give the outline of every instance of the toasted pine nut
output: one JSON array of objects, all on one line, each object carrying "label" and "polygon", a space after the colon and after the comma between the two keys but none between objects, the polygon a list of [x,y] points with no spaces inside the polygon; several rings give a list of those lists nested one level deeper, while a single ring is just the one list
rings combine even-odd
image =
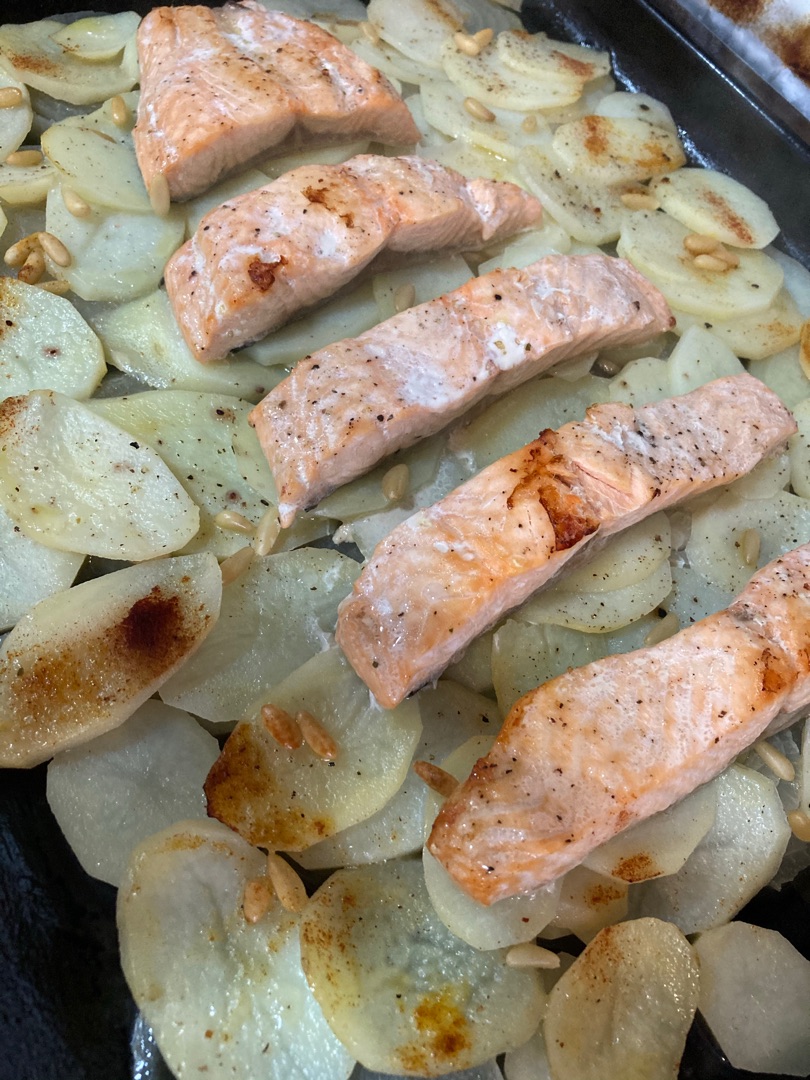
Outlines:
[{"label": "toasted pine nut", "polygon": [[798,809],[788,812],[787,819],[793,833],[798,839],[804,842],[810,842],[810,815],[807,811]]},{"label": "toasted pine nut", "polygon": [[266,878],[250,879],[245,883],[242,902],[244,918],[248,922],[252,924],[258,923],[268,911],[273,899],[273,892],[271,882]]},{"label": "toasted pine nut", "polygon": [[483,122],[491,122],[495,120],[495,114],[476,98],[470,97],[465,97],[463,104],[465,109],[471,117]]},{"label": "toasted pine nut", "polygon": [[396,313],[399,313],[413,306],[416,299],[416,293],[415,286],[411,283],[400,285],[395,291],[393,297],[393,302]]},{"label": "toasted pine nut", "polygon": [[271,506],[263,515],[256,527],[253,542],[254,553],[259,557],[265,557],[271,553],[281,531],[277,510]]},{"label": "toasted pine nut", "polygon": [[799,352],[799,358],[802,369],[806,377],[810,380],[810,318],[803,323],[800,331]]},{"label": "toasted pine nut", "polygon": [[645,637],[643,643],[645,647],[650,647],[656,645],[677,633],[680,627],[677,616],[671,611],[652,628]]},{"label": "toasted pine nut", "polygon": [[303,909],[307,902],[307,893],[303,882],[292,866],[288,862],[275,852],[268,852],[267,859],[267,871],[268,877],[283,908],[288,911],[299,912]]},{"label": "toasted pine nut", "polygon": [[231,509],[227,509],[215,514],[213,521],[218,527],[228,531],[250,534],[254,533],[254,525],[243,515]]},{"label": "toasted pine nut", "polygon": [[43,155],[39,150],[31,149],[29,150],[18,150],[8,155],[5,160],[6,164],[16,167],[28,167],[40,165],[43,160]]},{"label": "toasted pine nut", "polygon": [[246,572],[253,560],[254,556],[253,548],[248,545],[238,550],[224,560],[220,565],[223,587],[235,581]]},{"label": "toasted pine nut", "polygon": [[24,263],[31,252],[40,248],[39,233],[33,233],[28,235],[9,247],[4,254],[4,261],[8,266],[15,267],[21,267]]},{"label": "toasted pine nut", "polygon": [[795,779],[795,767],[788,757],[766,740],[760,740],[754,744],[753,749],[764,763],[778,779],[791,782]]},{"label": "toasted pine nut", "polygon": [[384,475],[381,482],[382,493],[388,502],[395,502],[401,500],[408,490],[410,483],[410,471],[408,465],[404,463],[400,463],[391,467]]},{"label": "toasted pine nut", "polygon": [[711,252],[712,257],[720,259],[726,263],[729,269],[737,268],[740,264],[739,255],[734,251],[728,249],[723,245],[719,243],[718,247]]},{"label": "toasted pine nut", "polygon": [[114,124],[120,128],[125,128],[129,125],[131,118],[131,111],[121,95],[115,95],[109,103],[111,118]]},{"label": "toasted pine nut", "polygon": [[724,272],[730,269],[730,266],[722,259],[713,254],[699,254],[694,259],[694,265],[700,269],[713,272]]},{"label": "toasted pine nut", "polygon": [[55,295],[64,296],[70,291],[71,287],[68,281],[61,279],[56,279],[43,282],[41,281],[37,283],[38,287]]},{"label": "toasted pine nut", "polygon": [[521,128],[525,133],[530,134],[536,131],[538,126],[537,116],[529,114],[521,121]]},{"label": "toasted pine nut", "polygon": [[23,92],[17,87],[7,86],[0,89],[0,109],[5,109],[15,107],[22,103],[23,99]]},{"label": "toasted pine nut", "polygon": [[297,712],[295,718],[300,728],[305,741],[316,755],[324,760],[331,761],[337,757],[338,749],[336,743],[319,721],[307,711],[302,710]]},{"label": "toasted pine nut", "polygon": [[494,30],[489,27],[487,28],[483,28],[472,35],[474,41],[479,45],[480,49],[484,49],[492,42],[494,35]]},{"label": "toasted pine nut", "polygon": [[413,771],[434,791],[446,798],[453,794],[460,785],[454,776],[442,768],[424,760],[417,760],[413,765]]},{"label": "toasted pine nut", "polygon": [[511,947],[506,954],[505,961],[508,967],[527,968],[555,969],[560,966],[560,959],[559,955],[532,942],[526,942]]},{"label": "toasted pine nut", "polygon": [[288,749],[299,749],[303,744],[303,736],[297,722],[287,711],[271,703],[267,703],[261,707],[260,713],[264,726],[278,743]]},{"label": "toasted pine nut", "polygon": [[63,243],[54,235],[48,232],[39,232],[39,241],[42,249],[45,254],[52,262],[61,267],[66,267],[71,265],[72,259],[70,253]]},{"label": "toasted pine nut", "polygon": [[371,44],[378,44],[380,40],[380,35],[375,25],[369,21],[363,21],[361,24],[361,28],[364,35]]},{"label": "toasted pine nut", "polygon": [[474,37],[463,32],[456,32],[453,37],[454,42],[459,51],[469,56],[478,56],[482,49]]},{"label": "toasted pine nut", "polygon": [[658,209],[660,205],[651,193],[639,191],[629,191],[623,193],[620,197],[622,204],[627,208],[634,211],[654,211]]},{"label": "toasted pine nut", "polygon": [[148,187],[148,193],[151,207],[156,216],[161,217],[166,216],[169,212],[171,201],[169,186],[166,176],[162,173],[157,173],[152,179]]},{"label": "toasted pine nut", "polygon": [[19,280],[32,285],[37,284],[45,272],[46,268],[44,255],[41,249],[38,248],[31,251],[25,260],[17,275]]},{"label": "toasted pine nut", "polygon": [[712,237],[703,234],[691,233],[683,239],[683,246],[690,254],[697,255],[712,253],[719,245],[719,241]]},{"label": "toasted pine nut", "polygon": [[758,529],[751,528],[745,530],[740,537],[739,544],[740,553],[743,563],[749,567],[756,567],[759,558],[761,547],[761,535]]},{"label": "toasted pine nut", "polygon": [[71,215],[77,218],[84,218],[90,215],[91,211],[91,207],[79,194],[69,187],[62,187],[62,197],[65,207]]}]

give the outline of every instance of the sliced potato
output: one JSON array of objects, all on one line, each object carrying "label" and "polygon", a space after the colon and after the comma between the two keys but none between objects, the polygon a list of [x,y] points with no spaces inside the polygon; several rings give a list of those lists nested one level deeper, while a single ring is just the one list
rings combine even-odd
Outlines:
[{"label": "sliced potato", "polygon": [[738,374],[744,370],[736,354],[723,339],[699,324],[694,324],[684,331],[669,358],[669,370],[672,393],[677,395],[686,393],[717,378]]},{"label": "sliced potato", "polygon": [[[459,254],[441,257],[422,266],[401,268],[376,274],[372,280],[372,291],[378,306],[378,322],[389,318],[406,307],[423,304],[462,286],[474,276],[466,262]],[[402,297],[405,290],[410,294],[412,289],[413,296]]]},{"label": "sliced potato", "polygon": [[334,1032],[365,1067],[390,1073],[432,1077],[479,1064],[525,1041],[537,1025],[545,999],[537,972],[506,967],[503,951],[480,952],[453,936],[433,913],[418,860],[393,862],[338,871],[314,894],[301,918],[302,963],[309,983]]},{"label": "sliced potato", "polygon": [[710,330],[717,338],[725,343],[737,356],[758,361],[785,350],[799,341],[803,322],[803,318],[787,289],[783,287],[778,292],[772,304],[763,311],[723,320],[718,319],[708,322],[694,315],[673,310],[677,321],[676,332],[683,334],[687,329],[697,326]]},{"label": "sliced potato", "polygon": [[810,397],[795,405],[793,409],[794,418],[798,426],[798,433],[791,438],[790,445],[790,480],[792,487],[796,494],[806,499],[810,498]]},{"label": "sliced potato", "polygon": [[460,140],[449,140],[441,144],[426,146],[420,145],[415,150],[421,156],[431,158],[471,179],[482,177],[495,180],[501,180],[520,184],[520,180],[515,171],[514,164],[502,157]]},{"label": "sliced potato", "polygon": [[673,582],[673,591],[666,601],[666,611],[676,616],[680,628],[688,626],[727,607],[735,597],[737,591],[719,586],[702,575],[692,566],[676,564],[671,567]]},{"label": "sliced potato", "polygon": [[56,549],[139,562],[176,551],[189,542],[199,528],[199,511],[158,455],[115,425],[95,414],[88,406],[56,393],[36,390],[27,396],[7,398],[0,406],[0,501],[11,518],[32,538]]},{"label": "sliced potato", "polygon": [[643,357],[629,361],[609,383],[610,399],[626,403],[635,407],[663,400],[672,396],[673,392],[669,361],[655,357]]},{"label": "sliced potato", "polygon": [[[131,90],[137,81],[137,66],[132,64],[132,57],[119,48],[111,59],[89,62],[76,56],[57,41],[56,36],[65,32],[66,28],[64,23],[48,19],[25,23],[7,23],[0,28],[0,54],[19,80],[31,87],[73,104],[92,104]],[[120,19],[120,16],[103,16],[104,19]],[[133,28],[128,42],[135,40]]]},{"label": "sliced potato", "polygon": [[782,267],[785,277],[785,285],[800,311],[805,318],[810,318],[810,271],[800,262],[774,247],[769,247],[767,253]]},{"label": "sliced potato", "polygon": [[[182,208],[186,218],[186,230],[188,235],[193,234],[206,214],[228,200],[242,194],[264,186],[268,183],[267,174],[255,168],[248,168],[234,176],[224,179],[197,197],[183,204]],[[147,195],[147,209],[149,204]]]},{"label": "sliced potato", "polygon": [[217,627],[198,653],[160,689],[164,701],[216,723],[234,723],[247,715],[255,702],[322,650],[335,628],[337,605],[350,590],[361,566],[335,551],[303,548],[255,560],[246,572],[224,589],[222,609]]},{"label": "sliced potato", "polygon": [[652,186],[653,191],[665,211],[694,233],[713,237],[722,242],[738,248],[763,248],[777,236],[779,227],[766,202],[741,183],[726,175],[708,168],[683,168],[673,175],[656,181]]},{"label": "sliced potato", "polygon": [[[41,136],[42,149],[59,173],[63,184],[91,204],[116,210],[149,213],[151,209],[149,197],[136,159],[131,131],[116,124],[112,119],[109,101],[96,110],[81,117],[70,117],[48,128]],[[138,94],[132,93],[121,97],[132,112],[137,110]]]},{"label": "sliced potato", "polygon": [[48,192],[58,181],[58,174],[52,163],[44,156],[38,164],[26,165],[11,165],[4,163],[0,164],[0,199],[11,205],[30,206],[38,206],[45,203]]},{"label": "sliced potato", "polygon": [[523,268],[550,254],[565,254],[571,249],[571,237],[558,223],[546,217],[542,227],[524,231],[514,239],[504,244],[497,254],[478,265],[478,274],[482,275],[501,267]]},{"label": "sliced potato", "polygon": [[579,99],[585,79],[574,78],[529,77],[507,65],[494,42],[476,55],[470,55],[461,51],[452,39],[442,46],[441,55],[442,66],[447,77],[466,96],[471,97],[490,108],[501,108],[526,113],[568,105]]},{"label": "sliced potato", "polygon": [[206,817],[203,782],[220,751],[217,741],[188,714],[153,700],[145,702],[121,727],[93,739],[90,743],[61,753],[49,764],[47,776],[47,797],[50,808],[77,858],[87,873],[117,887],[125,872],[130,852],[136,843],[181,820]]},{"label": "sliced potato", "polygon": [[628,118],[644,120],[654,125],[676,131],[676,126],[669,108],[662,102],[642,92],[618,91],[604,96],[593,110],[596,115],[615,118]]},{"label": "sliced potato", "polygon": [[391,80],[396,80],[401,84],[419,85],[427,79],[441,77],[442,71],[439,63],[433,65],[417,62],[381,38],[378,42],[373,43],[362,33],[351,44],[352,50],[365,61],[379,70]]},{"label": "sliced potato", "polygon": [[189,821],[175,825],[142,843],[135,851],[119,892],[117,917],[123,970],[135,1000],[153,1030],[159,1049],[175,1075],[227,1075],[282,1080],[295,1076],[307,1080],[347,1080],[355,1062],[329,1029],[301,971],[298,920],[273,899],[267,912],[254,923],[246,918],[242,907],[247,884],[264,878],[266,858],[216,821]]},{"label": "sliced potato", "polygon": [[561,880],[558,907],[554,918],[541,934],[541,938],[552,939],[571,933],[587,943],[604,927],[623,920],[627,916],[628,902],[628,885],[581,865],[566,873]]},{"label": "sliced potato", "polygon": [[309,713],[323,726],[338,748],[334,760],[321,759],[306,745],[289,751],[276,742],[263,723],[260,713],[236,726],[206,782],[209,814],[221,819],[251,842],[281,850],[299,851],[375,813],[400,788],[422,730],[417,703],[408,700],[391,712],[380,709],[337,648],[316,655],[268,693],[265,700],[295,716],[300,709]]},{"label": "sliced potato", "polygon": [[567,591],[587,593],[607,593],[641,582],[668,560],[671,552],[671,533],[669,520],[665,512],[659,512],[631,526],[616,536],[609,539],[600,550],[596,550],[585,563],[565,573],[564,585]]},{"label": "sliced potato", "polygon": [[509,69],[530,79],[546,80],[562,84],[573,83],[581,88],[588,81],[611,74],[610,53],[580,45],[551,39],[543,32],[531,34],[521,29],[498,33],[495,44],[498,56]]},{"label": "sliced potato", "polygon": [[148,295],[119,306],[94,311],[91,317],[93,327],[102,341],[111,364],[156,388],[232,394],[253,402],[260,400],[277,382],[262,366],[246,357],[246,352],[219,363],[203,365],[196,361],[187,346],[177,325],[165,290],[159,289]]},{"label": "sliced potato", "polygon": [[666,126],[660,126],[645,119],[599,115],[594,114],[559,126],[554,132],[552,148],[568,169],[594,183],[607,185],[630,184],[674,171],[685,163],[685,155],[676,131]]},{"label": "sliced potato", "polygon": [[71,257],[70,265],[62,268],[50,263],[49,267],[54,276],[64,278],[77,295],[86,300],[129,300],[156,289],[160,282],[166,261],[183,240],[184,220],[182,211],[175,208],[163,219],[147,214],[93,208],[86,218],[78,218],[67,212],[61,191],[57,188],[49,193],[46,206],[46,229],[63,242]]},{"label": "sliced potato", "polygon": [[0,338],[0,396],[22,395],[37,389],[51,389],[78,399],[88,398],[96,389],[107,371],[101,343],[73,305],[67,300],[13,278],[0,278],[0,324],[4,328]]},{"label": "sliced potato", "polygon": [[547,126],[540,113],[528,114],[500,108],[489,109],[494,114],[491,120],[478,119],[465,106],[466,97],[462,91],[447,79],[437,79],[422,82],[420,93],[425,117],[437,130],[453,138],[459,138],[510,160],[516,159],[519,147],[533,144]]},{"label": "sliced potato", "polygon": [[746,250],[738,252],[739,266],[725,270],[701,269],[683,244],[690,231],[674,218],[660,212],[636,211],[625,218],[617,248],[618,253],[629,260],[658,286],[673,307],[708,320],[727,319],[763,311],[773,303],[783,283],[784,275],[778,263],[760,251]]},{"label": "sliced potato", "polygon": [[690,944],[674,926],[656,919],[642,919],[602,929],[551,990],[545,1024],[545,1039],[552,1075],[587,1080],[603,1080],[607,1077],[638,1077],[647,1080],[672,1080],[677,1074],[688,1031],[697,1008],[699,991],[699,969]]},{"label": "sliced potato", "polygon": [[405,3],[400,0],[370,0],[368,7],[368,19],[383,40],[397,49],[406,57],[419,63],[420,67],[441,69],[442,64],[442,47],[453,34],[463,29],[463,14],[451,0],[409,0]]},{"label": "sliced potato", "polygon": [[[32,126],[33,114],[29,94],[24,82],[14,76],[4,64],[0,62],[0,88],[19,91],[19,102],[4,108],[2,112],[3,123],[0,129],[0,162],[5,162],[6,158],[20,147],[26,139]],[[9,170],[18,166],[7,166]]]},{"label": "sliced potato", "polygon": [[73,57],[92,63],[112,60],[118,57],[137,30],[140,20],[138,14],[131,11],[105,15],[91,16],[75,20],[53,35],[53,40]]},{"label": "sliced potato", "polygon": [[0,652],[0,762],[5,767],[29,767],[45,761],[57,751],[69,749],[117,727],[132,714],[197,647],[216,622],[221,598],[221,575],[214,556],[195,555],[144,563],[94,579],[41,601],[10,631]]},{"label": "sliced potato", "polygon": [[800,361],[800,347],[796,345],[756,363],[756,376],[776,393],[788,408],[793,408],[810,393],[810,380]]}]

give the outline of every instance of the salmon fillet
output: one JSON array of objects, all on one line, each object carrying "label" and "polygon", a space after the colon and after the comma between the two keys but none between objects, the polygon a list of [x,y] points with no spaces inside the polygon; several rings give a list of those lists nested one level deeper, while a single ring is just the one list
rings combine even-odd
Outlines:
[{"label": "salmon fillet", "polygon": [[784,443],[797,428],[790,414],[773,392],[747,373],[716,380],[685,395],[635,409],[622,403],[599,404],[587,410],[586,419],[543,432],[535,442],[497,461],[437,503],[412,515],[381,542],[338,610],[337,640],[354,668],[383,707],[394,707],[408,694],[435,678],[470,642],[545,584],[576,554],[657,511],[740,477]]},{"label": "salmon fillet", "polygon": [[500,394],[567,357],[605,346],[640,342],[671,327],[673,319],[662,295],[626,261],[599,255],[546,257],[524,269],[499,269],[471,281],[451,293],[398,314],[356,338],[344,340],[306,357],[251,413],[250,418],[275,477],[282,527],[291,525],[297,511],[313,505],[337,487],[368,470],[383,457],[437,431],[486,396]]},{"label": "salmon fillet", "polygon": [[137,39],[141,78],[141,92],[137,122],[133,132],[136,154],[147,188],[159,173],[166,177],[172,199],[182,201],[202,192],[220,179],[254,161],[305,143],[315,145],[364,137],[388,144],[409,145],[419,142],[419,133],[408,109],[387,79],[324,29],[279,11],[271,11],[251,0],[212,9],[202,6],[159,7],[152,10],[141,22]]},{"label": "salmon fillet", "polygon": [[469,778],[445,802],[433,826],[427,846],[465,891],[484,904],[543,886],[578,864],[591,850],[634,823],[668,807],[719,773],[783,714],[789,723],[798,709],[810,703],[810,545],[804,545],[761,569],[729,608],[687,628],[658,645],[619,656],[613,656],[567,672],[525,695],[513,706],[490,753],[476,763]]},{"label": "salmon fillet", "polygon": [[515,184],[481,179],[470,180],[432,161],[418,158],[359,155],[340,165],[308,165],[292,170],[268,185],[228,201],[205,216],[191,239],[172,256],[165,269],[166,287],[179,325],[193,354],[202,362],[221,360],[229,351],[265,335],[351,282],[365,269],[402,262],[411,256],[475,249],[539,221],[543,213],[538,201]]}]

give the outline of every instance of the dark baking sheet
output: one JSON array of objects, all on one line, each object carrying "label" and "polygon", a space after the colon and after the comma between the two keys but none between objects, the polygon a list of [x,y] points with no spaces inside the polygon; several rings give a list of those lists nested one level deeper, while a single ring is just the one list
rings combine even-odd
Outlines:
[{"label": "dark baking sheet", "polygon": [[[136,1013],[119,967],[114,920],[114,889],[86,876],[65,843],[45,801],[45,768],[28,772],[5,771],[0,782],[0,1080],[162,1080],[167,1074],[156,1060],[130,1049]],[[659,97],[669,105],[695,159],[726,171],[749,185],[769,202],[784,231],[780,246],[810,267],[810,218],[805,203],[810,179],[810,147],[743,87],[723,72],[650,4],[636,0],[528,0],[523,12],[527,27],[611,50],[617,72],[627,85]],[[779,893],[766,888],[740,916],[780,931],[810,958],[810,873],[806,873]],[[689,1036],[680,1080],[752,1080],[755,1074],[733,1070],[723,1059],[702,1023],[697,1022]],[[0,2],[0,21],[42,18],[70,5],[42,0]],[[151,4],[97,0],[72,5],[99,11],[146,10]]]}]

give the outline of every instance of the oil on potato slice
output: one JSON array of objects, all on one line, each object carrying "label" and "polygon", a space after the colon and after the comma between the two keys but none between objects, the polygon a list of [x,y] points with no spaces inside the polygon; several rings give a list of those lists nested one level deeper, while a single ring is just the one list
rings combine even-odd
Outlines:
[{"label": "oil on potato slice", "polygon": [[0,501],[9,515],[28,536],[54,548],[122,560],[143,561],[184,548],[199,529],[199,510],[160,458],[119,427],[96,415],[89,406],[57,393],[37,390],[28,395],[8,398],[0,406]]},{"label": "oil on potato slice", "polygon": [[139,16],[133,11],[87,17],[78,19],[66,25],[53,35],[53,40],[59,44],[64,51],[73,57],[91,63],[95,63],[113,60],[120,55],[137,30],[140,20]]},{"label": "oil on potato slice", "polygon": [[356,562],[332,550],[303,548],[254,560],[246,572],[224,589],[222,608],[217,626],[197,654],[160,689],[163,701],[216,723],[233,723],[248,715],[253,704],[323,649],[334,629],[338,604],[348,592],[361,567]]},{"label": "oil on potato slice", "polygon": [[424,885],[420,861],[394,861],[377,865],[338,871],[315,893],[303,913],[301,927],[302,963],[309,983],[333,1031],[365,1067],[389,1073],[429,1077],[471,1067],[524,1042],[538,1024],[545,998],[537,972],[506,967],[504,951],[480,952],[453,936],[435,916]]},{"label": "oil on potato slice", "polygon": [[87,873],[117,887],[126,871],[130,850],[141,841],[180,820],[206,817],[203,783],[220,750],[217,742],[189,714],[152,700],[145,702],[124,724],[84,745],[59,754],[49,763],[47,775],[47,797],[50,808],[74,853]]},{"label": "oil on potato slice", "polygon": [[49,548],[27,537],[0,507],[0,631],[11,627],[31,609],[33,605],[53,594],[70,587],[84,560],[84,555]]},{"label": "oil on potato slice", "polygon": [[0,393],[2,397],[26,394],[35,389],[50,389],[78,399],[88,398],[97,388],[106,372],[102,346],[97,337],[76,309],[68,300],[13,278],[0,278],[0,378]]},{"label": "oil on potato slice", "polygon": [[734,765],[721,774],[714,783],[717,789],[717,811],[713,826],[677,873],[634,886],[631,900],[632,910],[637,914],[669,920],[688,935],[727,923],[776,873],[788,842],[790,831],[776,786],[770,779],[744,767]]},{"label": "oil on potato slice", "polygon": [[355,1063],[329,1029],[302,973],[299,950],[299,920],[274,900],[258,922],[248,922],[242,908],[247,882],[263,879],[266,858],[216,821],[187,821],[171,827],[143,842],[134,852],[118,896],[117,918],[123,970],[132,993],[153,1031],[162,1054],[175,1076],[261,1077],[265,1080],[347,1080]]},{"label": "oil on potato slice", "polygon": [[772,304],[783,284],[784,276],[781,266],[768,256],[756,250],[742,250],[738,252],[739,266],[725,270],[700,268],[683,245],[691,230],[663,212],[636,211],[626,217],[617,246],[617,253],[628,259],[658,287],[673,307],[709,320],[726,319],[762,311]]},{"label": "oil on potato slice", "polygon": [[251,452],[255,468],[269,475],[266,461],[247,421],[250,403],[229,395],[191,392],[184,390],[154,390],[118,398],[104,398],[90,403],[90,407],[98,415],[127,432],[160,456],[199,510],[199,528],[186,547],[186,551],[208,550],[221,557],[232,554],[248,542],[243,533],[219,527],[215,519],[221,511],[236,511],[254,525],[258,524],[269,505],[263,494],[247,484],[232,449],[233,437],[238,435],[243,449]]},{"label": "oil on potato slice", "polygon": [[469,96],[490,108],[501,108],[526,113],[573,104],[581,96],[584,80],[528,77],[508,66],[501,57],[495,44],[491,44],[474,56],[462,52],[451,39],[441,49],[442,66],[447,77],[465,96]]},{"label": "oil on potato slice", "polygon": [[[75,56],[54,38],[65,31],[65,23],[48,19],[20,24],[8,23],[0,27],[0,55],[18,78],[27,85],[72,104],[83,105],[92,104],[131,90],[137,81],[137,65],[132,63],[132,56],[120,50],[110,59],[96,62],[89,62]],[[134,40],[134,29],[130,35],[130,41]]]},{"label": "oil on potato slice", "polygon": [[779,232],[778,225],[766,202],[744,185],[730,177],[709,168],[682,168],[676,174],[656,180],[651,188],[664,210],[694,233],[710,236],[725,244],[740,248],[762,248],[773,241]]},{"label": "oil on potato slice", "polygon": [[[59,173],[62,183],[90,204],[118,210],[148,213],[151,209],[149,197],[136,159],[130,125],[124,128],[113,122],[109,101],[98,109],[81,117],[70,117],[48,128],[41,136],[42,149]],[[137,110],[137,92],[120,96],[132,114]]]},{"label": "oil on potato slice", "polygon": [[600,932],[554,986],[550,994],[544,1033],[552,1075],[580,1080],[602,1080],[606,1077],[642,1077],[646,1080],[675,1080],[687,1035],[697,1007],[699,992],[699,969],[691,945],[675,927],[656,919],[642,919],[605,928]]},{"label": "oil on potato slice", "polygon": [[158,389],[171,389],[232,394],[256,403],[276,384],[271,375],[259,364],[249,359],[231,358],[219,363],[202,365],[195,360],[185,342],[175,320],[165,290],[158,289],[148,295],[121,305],[94,311],[91,316],[94,329],[102,341],[110,364]]},{"label": "oil on potato slice", "polygon": [[701,326],[712,331],[715,336],[726,344],[738,357],[758,361],[785,350],[799,341],[804,320],[788,290],[783,287],[778,291],[774,300],[765,310],[724,320],[716,319],[709,322],[697,316],[672,309],[676,319],[675,333],[683,333],[693,326]]},{"label": "oil on potato slice", "polygon": [[19,102],[6,107],[2,110],[3,123],[0,127],[0,162],[5,162],[6,158],[23,144],[31,128],[33,116],[29,93],[25,83],[13,75],[3,60],[0,64],[0,88],[19,91]]},{"label": "oil on potato slice", "polygon": [[441,73],[440,65],[429,66],[415,61],[382,39],[373,43],[361,32],[360,36],[349,44],[355,53],[372,66],[378,69],[390,80],[396,80],[401,84],[419,85],[427,79],[439,77]]},{"label": "oil on potato slice", "polygon": [[478,265],[478,274],[482,275],[501,267],[523,268],[549,254],[567,254],[571,248],[571,237],[558,223],[546,217],[542,228],[527,230],[499,248],[497,254]]},{"label": "oil on potato slice", "polygon": [[334,760],[322,759],[307,745],[288,750],[275,740],[262,721],[259,704],[250,720],[237,724],[205,784],[209,814],[223,821],[251,842],[280,850],[299,851],[377,812],[402,784],[422,728],[417,703],[408,700],[391,712],[378,706],[336,647],[314,656],[266,695],[265,701],[295,716],[300,710],[312,714],[337,746]]},{"label": "oil on potato slice", "polygon": [[199,645],[217,620],[221,595],[221,575],[214,556],[196,555],[142,563],[89,581],[41,601],[11,630],[0,651],[0,764],[5,767],[29,767],[43,762],[57,752],[75,747],[122,724]]},{"label": "oil on potato slice", "polygon": [[607,185],[630,184],[672,172],[685,163],[684,151],[677,134],[673,129],[633,117],[590,115],[575,121],[561,125],[553,132],[552,149],[571,172],[593,183]]}]

